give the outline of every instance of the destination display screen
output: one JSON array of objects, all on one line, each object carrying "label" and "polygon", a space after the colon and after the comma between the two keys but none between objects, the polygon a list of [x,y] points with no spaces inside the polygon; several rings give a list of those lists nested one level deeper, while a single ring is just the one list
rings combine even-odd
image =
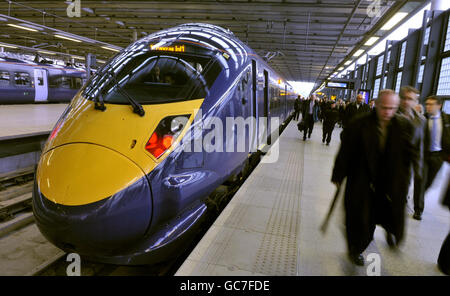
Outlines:
[{"label": "destination display screen", "polygon": [[348,86],[348,84],[347,83],[339,82],[327,82],[327,85],[326,86],[330,88],[342,88],[346,89]]}]

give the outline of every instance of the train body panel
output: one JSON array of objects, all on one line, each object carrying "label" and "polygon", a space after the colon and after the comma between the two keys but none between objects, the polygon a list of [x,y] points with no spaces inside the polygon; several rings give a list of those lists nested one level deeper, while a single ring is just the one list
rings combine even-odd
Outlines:
[{"label": "train body panel", "polygon": [[1,58],[0,61],[0,104],[19,104],[49,102],[69,102],[76,94],[82,86],[86,77],[85,71],[79,70],[72,68],[52,66],[43,64],[29,63],[18,60]]},{"label": "train body panel", "polygon": [[[45,153],[39,164],[34,195],[38,226],[56,245],[81,254],[105,262],[127,264],[149,263],[165,259],[176,251],[181,242],[194,232],[206,209],[205,200],[218,186],[239,173],[245,166],[250,154],[263,144],[270,133],[284,123],[293,112],[294,95],[291,86],[248,47],[224,29],[204,24],[187,24],[150,35],[132,44],[116,56],[81,90],[58,122],[44,149]],[[58,169],[50,168],[45,155],[78,143],[88,143],[102,146],[121,155],[139,167],[148,182],[145,186],[151,201],[150,219],[142,218],[137,234],[146,225],[145,231],[140,240],[132,240],[127,249],[115,249],[114,254],[80,244],[82,233],[75,231],[72,236],[52,229],[46,217],[47,208],[54,221],[58,221],[55,209],[68,207],[62,200],[77,200],[76,197],[62,197],[63,193],[76,194],[66,188],[74,186],[94,187],[94,182],[83,182],[82,178],[55,179],[62,184],[53,197],[44,182],[52,175],[57,176]],[[143,179],[141,174],[122,171],[128,178],[128,184],[110,178],[111,188],[95,190],[90,197],[78,198],[80,209],[100,203],[114,204],[117,193],[119,202],[128,188],[135,188]],[[93,151],[86,162],[78,161],[84,167],[81,174],[94,178],[102,174],[95,166],[102,165]],[[130,97],[142,105],[145,115],[141,117],[133,113],[128,101]],[[107,172],[99,179],[108,187],[108,177],[115,172]],[[125,208],[122,215],[134,215],[134,210]],[[103,112],[93,107],[103,104],[107,108]],[[118,232],[118,240],[113,245],[123,241],[124,235]],[[104,165],[106,170],[114,171],[114,164]],[[169,74],[163,81],[159,76]],[[76,202],[69,205],[76,208]]]}]

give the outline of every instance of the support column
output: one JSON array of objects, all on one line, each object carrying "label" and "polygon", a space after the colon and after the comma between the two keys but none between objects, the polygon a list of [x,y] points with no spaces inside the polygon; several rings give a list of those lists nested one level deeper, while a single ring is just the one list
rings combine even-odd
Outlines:
[{"label": "support column", "polygon": [[446,7],[445,2],[449,0],[432,0],[431,7],[431,11],[439,10],[444,11],[446,10]]}]

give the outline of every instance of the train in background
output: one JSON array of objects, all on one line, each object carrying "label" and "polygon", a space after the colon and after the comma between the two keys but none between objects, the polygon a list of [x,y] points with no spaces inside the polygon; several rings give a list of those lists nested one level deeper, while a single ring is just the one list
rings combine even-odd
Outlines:
[{"label": "train in background", "polygon": [[[263,143],[270,140],[270,132],[288,123],[294,111],[295,93],[284,77],[275,71],[254,51],[227,30],[213,25],[196,23],[183,25],[157,32],[135,42],[120,52],[99,70],[76,96],[56,124],[44,148],[37,168],[33,193],[33,210],[38,228],[48,240],[65,251],[77,253],[91,260],[108,263],[132,265],[148,264],[166,260],[179,254],[188,241],[195,235],[207,209],[207,198],[219,186],[249,171],[251,157],[260,153],[250,148],[254,139],[250,137],[249,129],[255,129],[253,135],[259,134]],[[255,125],[248,125],[244,128],[216,129],[217,136],[206,141],[219,120],[224,126],[228,118],[239,118],[255,120]],[[245,139],[245,149],[237,150],[238,139]],[[200,139],[200,151],[195,147],[196,139]],[[265,126],[258,124],[266,118],[269,124]],[[218,149],[208,150],[205,145],[213,145]],[[225,141],[219,141],[220,134]]]},{"label": "train in background", "polygon": [[37,63],[5,57],[0,57],[0,104],[20,104],[33,103],[56,102],[70,102],[75,95],[86,81],[86,73],[84,70],[71,67],[66,67],[55,65]]}]

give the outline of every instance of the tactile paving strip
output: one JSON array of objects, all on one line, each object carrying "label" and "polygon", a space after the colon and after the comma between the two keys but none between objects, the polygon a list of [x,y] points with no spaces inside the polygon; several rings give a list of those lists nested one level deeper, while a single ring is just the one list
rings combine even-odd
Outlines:
[{"label": "tactile paving strip", "polygon": [[295,125],[291,123],[286,129],[280,138],[280,153],[278,161],[274,163],[261,163],[251,175],[219,217],[177,273],[177,275],[297,275],[298,243],[300,216],[300,197],[303,174],[303,147]]},{"label": "tactile paving strip", "polygon": [[[275,193],[276,201],[266,226],[265,234],[262,242],[257,251],[257,256],[253,271],[259,273],[270,275],[296,275],[298,233],[300,221],[300,214],[299,210],[303,167],[303,145],[296,145],[296,141],[300,138],[296,135],[292,137],[292,129],[285,131],[291,133],[282,138],[280,144],[282,151],[279,162],[286,165],[278,168],[283,171],[283,176],[281,177],[280,184]],[[270,163],[263,168],[267,170],[271,170]],[[283,149],[287,146],[293,146],[297,149]]]}]

